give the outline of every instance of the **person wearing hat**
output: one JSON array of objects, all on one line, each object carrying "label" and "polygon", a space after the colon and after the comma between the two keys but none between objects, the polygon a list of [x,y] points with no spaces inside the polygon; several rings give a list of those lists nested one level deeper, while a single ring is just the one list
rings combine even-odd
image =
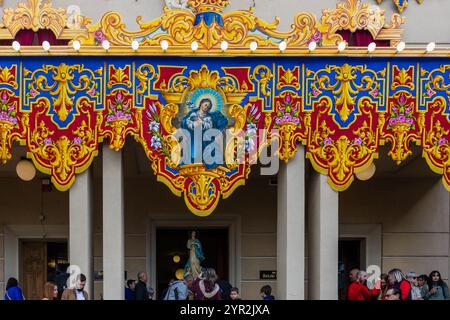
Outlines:
[{"label": "person wearing hat", "polygon": [[417,280],[417,276],[415,272],[411,272],[407,273],[407,279],[411,285],[411,299],[414,300],[423,300],[420,288],[418,286]]}]

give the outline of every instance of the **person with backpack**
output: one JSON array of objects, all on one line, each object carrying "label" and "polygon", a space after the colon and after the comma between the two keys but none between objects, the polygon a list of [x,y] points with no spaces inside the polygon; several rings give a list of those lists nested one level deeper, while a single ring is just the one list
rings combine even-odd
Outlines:
[{"label": "person with backpack", "polygon": [[393,269],[389,271],[388,275],[388,279],[392,289],[393,288],[398,289],[400,292],[400,300],[412,300],[411,290],[411,286],[410,282],[406,279],[404,275],[401,271],[400,269]]},{"label": "person with backpack", "polygon": [[428,279],[428,289],[424,294],[424,299],[427,300],[450,300],[450,294],[449,289],[447,285],[442,279],[441,275],[439,271],[432,271],[429,276]]},{"label": "person with backpack", "polygon": [[194,279],[193,278],[192,274],[188,273],[186,275],[185,273],[183,280],[171,281],[163,297],[163,300],[187,300],[189,292],[189,289]]}]

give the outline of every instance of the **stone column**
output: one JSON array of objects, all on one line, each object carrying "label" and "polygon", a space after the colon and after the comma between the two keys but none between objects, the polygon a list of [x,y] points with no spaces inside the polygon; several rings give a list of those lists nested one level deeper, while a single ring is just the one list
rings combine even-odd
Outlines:
[{"label": "stone column", "polygon": [[310,188],[308,188],[308,211],[309,267],[309,299],[316,300],[338,300],[338,239],[338,192],[332,190],[327,181],[327,176],[319,174],[314,171],[311,175]]},{"label": "stone column", "polygon": [[108,145],[104,143],[103,150],[103,296],[105,300],[124,300],[124,285],[125,281],[124,276],[125,269],[124,264],[124,208],[122,152],[116,152],[110,149]]},{"label": "stone column", "polygon": [[295,157],[286,164],[281,164],[278,176],[277,230],[277,298],[283,300],[300,300],[304,299],[304,281],[305,241],[305,155],[303,146],[299,146],[299,149]]},{"label": "stone column", "polygon": [[89,294],[91,300],[94,294],[93,289],[93,253],[92,248],[93,244],[92,237],[93,201],[92,174],[92,168],[88,168],[84,173],[77,175],[76,179],[69,192],[69,258],[71,266],[79,267],[80,272],[86,275],[87,279],[85,289]]}]

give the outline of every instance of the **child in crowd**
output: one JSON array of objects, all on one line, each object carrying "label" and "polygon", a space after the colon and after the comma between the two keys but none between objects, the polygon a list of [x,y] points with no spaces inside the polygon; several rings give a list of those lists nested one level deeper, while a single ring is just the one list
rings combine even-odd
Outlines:
[{"label": "child in crowd", "polygon": [[233,287],[230,291],[230,296],[231,300],[241,300],[239,292],[239,289],[235,287]]},{"label": "child in crowd", "polygon": [[428,276],[424,274],[421,274],[417,279],[418,288],[420,289],[421,295],[423,299],[428,291],[428,286],[427,284],[428,280]]},{"label": "child in crowd", "polygon": [[260,291],[260,294],[263,300],[275,300],[275,298],[272,294],[272,289],[270,285],[266,285],[262,287]]}]

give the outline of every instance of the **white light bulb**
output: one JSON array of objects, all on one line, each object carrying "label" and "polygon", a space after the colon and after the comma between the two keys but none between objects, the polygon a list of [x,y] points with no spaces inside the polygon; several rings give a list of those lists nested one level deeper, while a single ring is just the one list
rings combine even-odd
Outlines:
[{"label": "white light bulb", "polygon": [[376,44],[375,42],[371,42],[368,46],[368,52],[370,52],[370,53],[375,51],[376,49]]},{"label": "white light bulb", "polygon": [[48,41],[44,41],[42,44],[42,46],[43,50],[48,51],[49,51],[51,46],[49,42]]},{"label": "white light bulb", "polygon": [[286,41],[281,41],[283,42],[280,42],[279,46],[279,50],[281,51],[285,51],[287,47],[287,45]]},{"label": "white light bulb", "polygon": [[346,43],[343,41],[339,43],[338,46],[338,51],[341,52],[345,50],[346,48]]},{"label": "white light bulb", "polygon": [[431,42],[427,45],[426,50],[428,53],[429,53],[433,51],[434,51],[434,50],[436,46],[437,45],[433,42]]},{"label": "white light bulb", "polygon": [[402,52],[406,47],[406,46],[405,42],[399,42],[396,48],[397,50],[397,52]]},{"label": "white light bulb", "polygon": [[72,46],[73,44],[73,48],[75,51],[79,51],[81,47],[81,43],[77,40],[74,40]]},{"label": "white light bulb", "polygon": [[19,42],[18,41],[14,41],[12,44],[13,49],[18,52],[19,51],[20,51],[21,46]]},{"label": "white light bulb", "polygon": [[314,51],[317,47],[317,43],[314,41],[313,41],[309,43],[308,47],[309,51]]},{"label": "white light bulb", "polygon": [[254,42],[251,42],[250,46],[250,50],[253,52],[257,50],[258,45],[257,42],[253,41]]},{"label": "white light bulb", "polygon": [[191,47],[192,51],[197,51],[199,47],[198,43],[197,41],[193,41],[191,44]]},{"label": "white light bulb", "polygon": [[222,41],[221,44],[221,49],[222,51],[226,51],[228,48],[228,42],[226,41]]},{"label": "white light bulb", "polygon": [[139,42],[136,40],[134,40],[131,45],[132,49],[132,50],[137,51],[139,48]]},{"label": "white light bulb", "polygon": [[167,40],[163,40],[163,42],[162,40],[160,44],[162,49],[162,50],[166,51],[169,47],[169,44]]},{"label": "white light bulb", "polygon": [[108,51],[110,48],[110,42],[107,40],[106,40],[102,42],[102,46],[104,50]]}]

